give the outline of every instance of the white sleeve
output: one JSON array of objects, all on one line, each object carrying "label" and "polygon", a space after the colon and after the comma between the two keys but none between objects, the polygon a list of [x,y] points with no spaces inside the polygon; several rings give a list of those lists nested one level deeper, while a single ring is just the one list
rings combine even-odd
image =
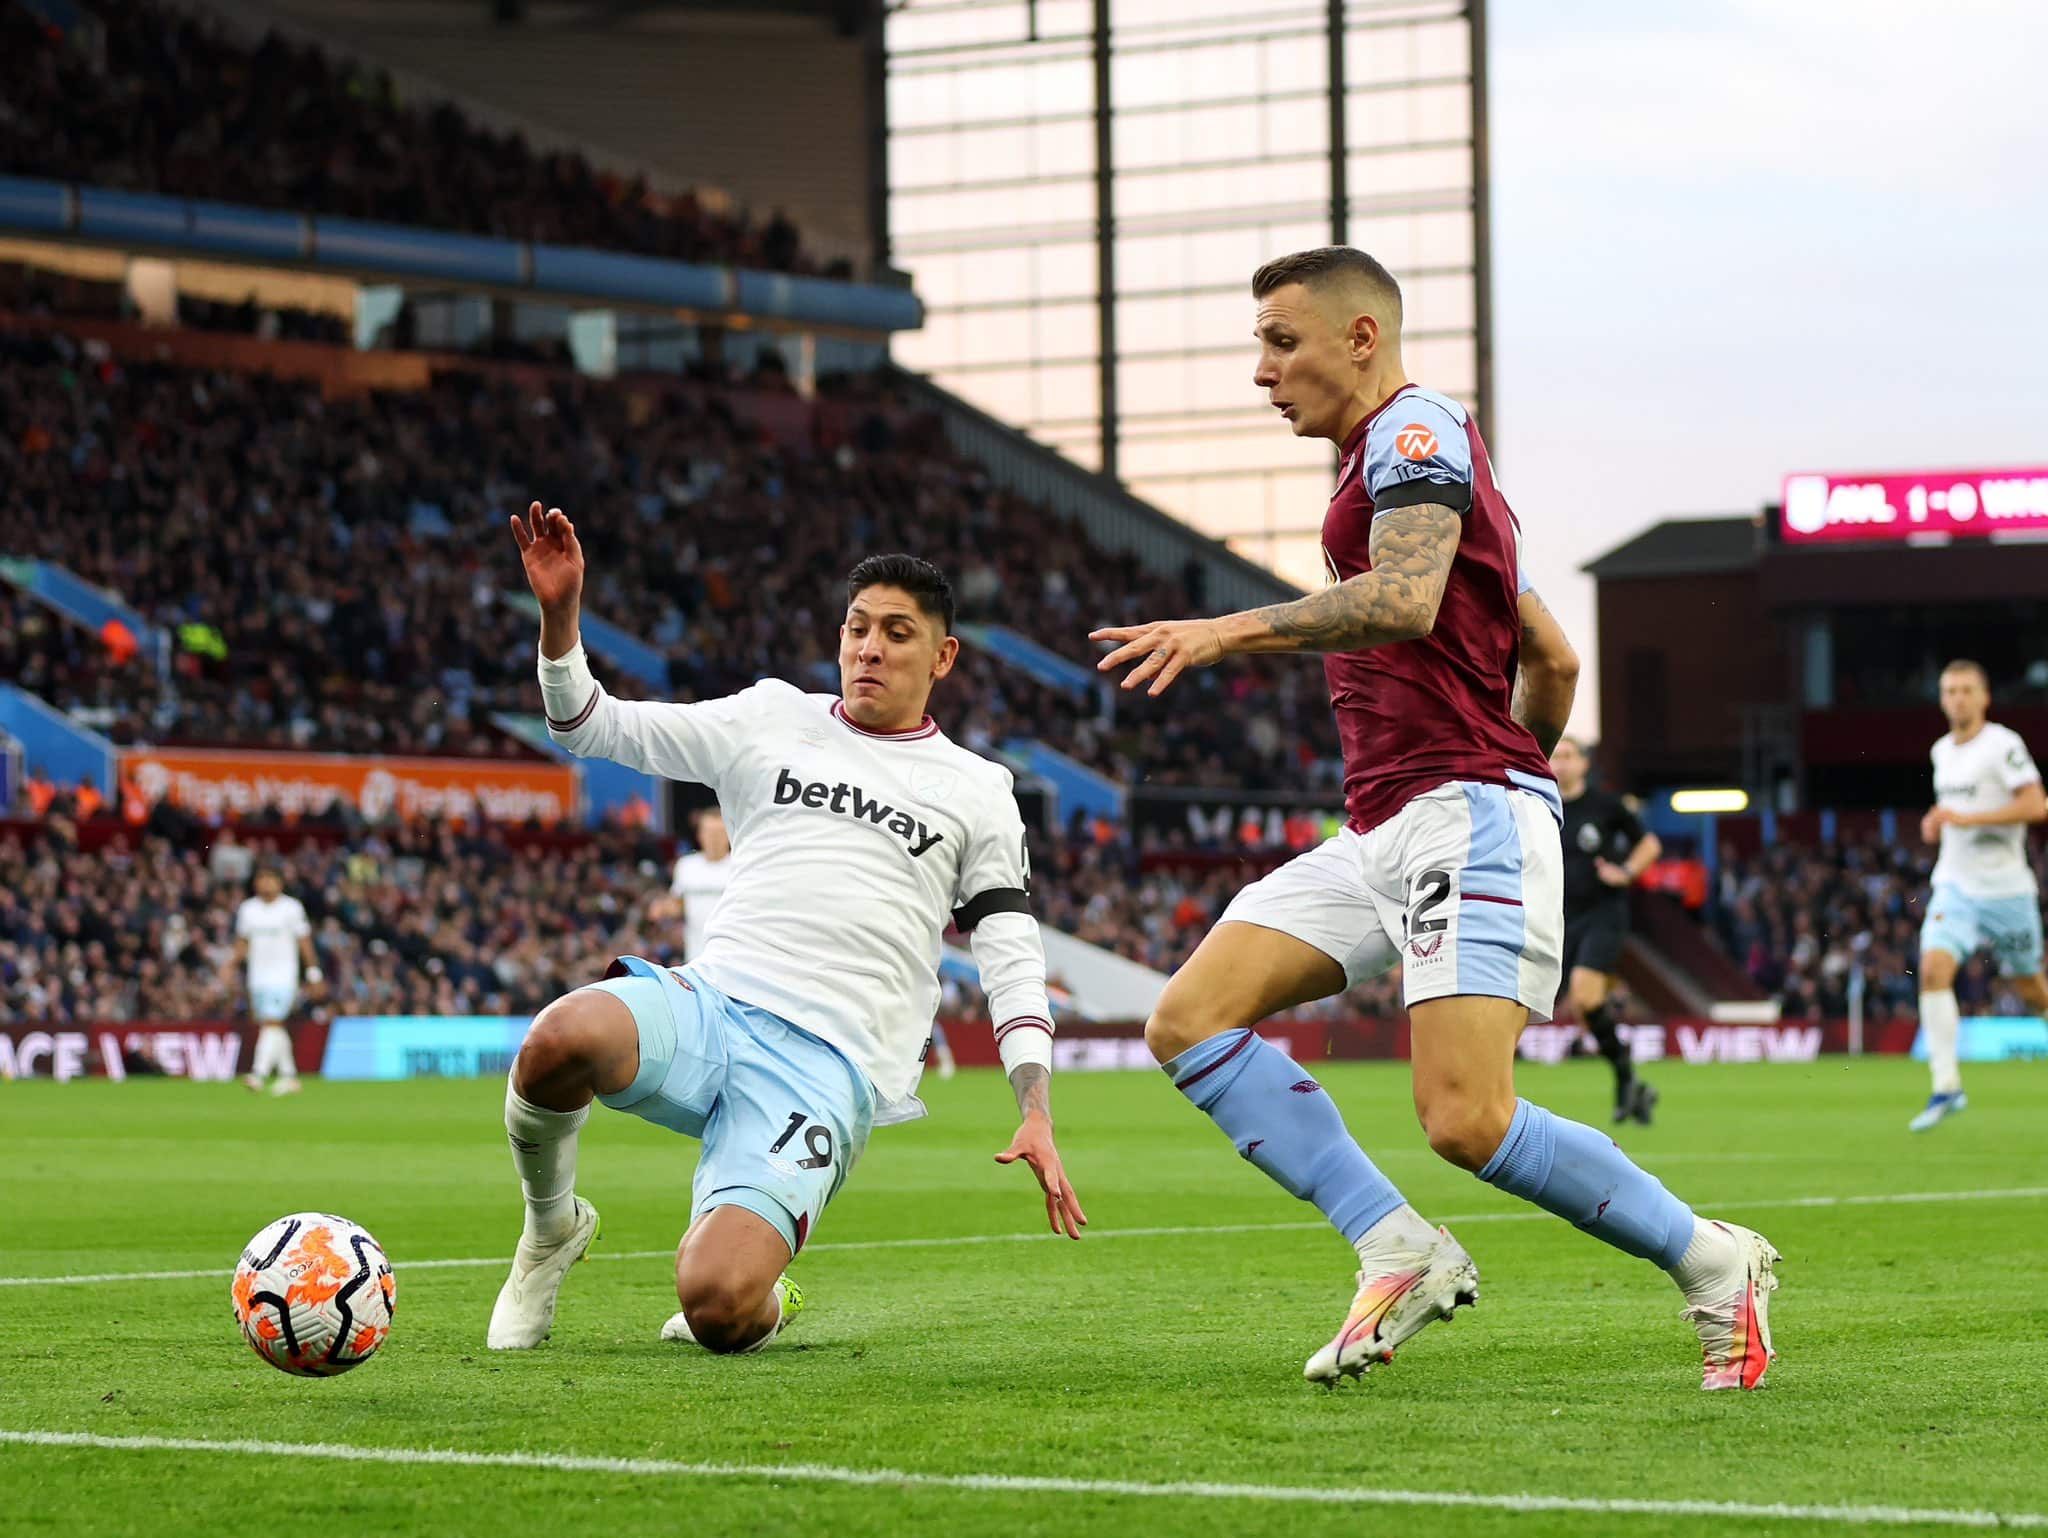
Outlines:
[{"label": "white sleeve", "polygon": [[1045,960],[1038,924],[1028,913],[1002,912],[985,917],[971,932],[970,945],[980,971],[980,980],[994,1027],[994,1040],[1006,1074],[1029,1062],[1051,1070],[1053,1027],[1047,993]]},{"label": "white sleeve", "polygon": [[685,872],[684,863],[689,856],[684,855],[678,857],[673,866],[669,891],[672,896],[683,896],[685,889]]},{"label": "white sleeve", "polygon": [[2026,785],[2039,781],[2042,777],[2023,740],[2018,734],[2009,732],[2006,750],[2001,756],[1999,771],[2003,784],[2007,790],[2016,792]]},{"label": "white sleeve", "polygon": [[1047,992],[1043,944],[1028,905],[1028,853],[1023,825],[1006,771],[999,786],[991,788],[987,814],[979,820],[959,873],[954,925],[968,934],[995,1029],[995,1043],[1007,1073],[1028,1062],[1051,1069],[1052,1020]]},{"label": "white sleeve", "polygon": [[246,938],[250,935],[249,922],[249,902],[245,899],[237,908],[234,926],[234,932],[237,938]]},{"label": "white sleeve", "polygon": [[298,899],[293,899],[292,906],[293,910],[292,933],[295,938],[310,937],[312,932],[308,917],[302,903]]},{"label": "white sleeve", "polygon": [[747,737],[745,723],[757,711],[759,684],[738,694],[699,704],[623,701],[611,697],[593,675],[581,644],[560,659],[539,658],[538,675],[551,739],[575,756],[604,758],[667,778],[717,785],[735,761]]}]

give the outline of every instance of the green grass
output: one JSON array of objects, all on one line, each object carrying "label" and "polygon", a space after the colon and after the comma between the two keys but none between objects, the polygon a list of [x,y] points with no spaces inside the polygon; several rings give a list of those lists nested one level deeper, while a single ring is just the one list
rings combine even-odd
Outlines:
[{"label": "green grass", "polygon": [[[1115,1237],[1122,1228],[1294,1223],[1315,1215],[1269,1185],[1155,1075],[1068,1075],[1055,1088],[1063,1148],[1095,1226],[1088,1240],[814,1251],[798,1267],[815,1309],[765,1354],[724,1360],[654,1340],[674,1301],[665,1260],[595,1260],[571,1273],[552,1341],[531,1354],[490,1354],[481,1341],[500,1269],[416,1267],[421,1259],[508,1254],[520,1219],[494,1082],[319,1086],[287,1102],[183,1082],[0,1085],[0,1277],[222,1267],[265,1221],[301,1207],[340,1211],[371,1227],[394,1258],[401,1307],[380,1357],[339,1380],[295,1380],[263,1367],[236,1338],[224,1277],[0,1289],[0,1429],[966,1473],[1621,1498],[2048,1512],[2048,1199],[1770,1207],[1796,1198],[2048,1188],[2048,1071],[2027,1064],[1973,1069],[1970,1112],[1925,1138],[1903,1129],[1924,1095],[1924,1070],[1908,1062],[1833,1060],[1810,1066],[1663,1067],[1664,1117],[1620,1138],[1682,1196],[1763,1229],[1785,1253],[1774,1323],[1781,1357],[1765,1393],[1701,1395],[1695,1341],[1663,1276],[1553,1221],[1468,1221],[1458,1230],[1485,1275],[1481,1307],[1411,1342],[1395,1365],[1331,1394],[1299,1375],[1349,1303],[1351,1254],[1327,1229]],[[1830,1521],[1455,1508],[1307,1507],[1234,1498],[1033,1492],[256,1458],[210,1452],[0,1446],[0,1534],[265,1533],[311,1517],[325,1531],[397,1534],[503,1531],[639,1533],[1258,1534],[1334,1522],[1452,1534],[1838,1532]],[[878,1133],[817,1238],[835,1242],[1027,1232],[1043,1217],[1027,1175],[992,1164],[1015,1120],[998,1076],[971,1072],[931,1090],[932,1120]],[[693,1144],[599,1109],[583,1135],[580,1188],[605,1215],[600,1253],[669,1249],[686,1218]],[[1398,1065],[1320,1069],[1368,1147],[1426,1215],[1509,1214],[1517,1204],[1431,1158],[1416,1129]],[[1522,1089],[1565,1114],[1601,1119],[1603,1068],[1526,1068]]]}]

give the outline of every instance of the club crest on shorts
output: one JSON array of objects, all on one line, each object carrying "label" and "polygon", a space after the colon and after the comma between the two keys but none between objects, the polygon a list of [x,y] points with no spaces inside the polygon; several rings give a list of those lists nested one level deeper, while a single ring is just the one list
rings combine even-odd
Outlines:
[{"label": "club crest on shorts", "polygon": [[1439,933],[1427,939],[1415,938],[1408,941],[1408,949],[1413,959],[1418,962],[1427,962],[1436,958],[1445,937]]}]

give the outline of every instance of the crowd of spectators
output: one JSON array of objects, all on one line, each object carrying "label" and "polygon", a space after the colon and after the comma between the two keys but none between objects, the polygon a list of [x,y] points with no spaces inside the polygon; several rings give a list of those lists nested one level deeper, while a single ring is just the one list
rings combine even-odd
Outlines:
[{"label": "crowd of spectators", "polygon": [[[1935,853],[1931,846],[1867,839],[1817,845],[1774,844],[1747,858],[1724,852],[1713,919],[1715,931],[1729,953],[1791,1018],[1840,1018],[1849,1014],[1852,989],[1861,988],[1864,1018],[1876,1023],[1917,1017],[1918,941]],[[1954,989],[1965,1014],[2027,1012],[2000,980],[1989,954],[1980,953],[1960,967]],[[2048,851],[2037,841],[2031,846],[2038,874],[2048,886]]]},{"label": "crowd of spectators", "polygon": [[[745,424],[720,391],[603,383],[565,374],[542,383],[445,373],[426,391],[326,400],[313,384],[128,361],[62,335],[0,336],[0,556],[46,558],[109,590],[178,639],[168,677],[141,655],[118,663],[60,625],[16,635],[8,661],[14,678],[118,740],[483,755],[529,751],[490,724],[494,711],[535,712],[534,623],[505,516],[536,495],[572,511],[591,562],[585,607],[666,653],[672,698],[716,697],[770,675],[831,688],[842,577],[856,552],[913,548],[952,572],[964,619],[997,621],[1085,662],[1093,626],[1200,610],[1199,591],[1090,544],[1077,526],[1007,493],[949,450],[935,421],[906,412],[881,381],[849,388],[863,404],[838,440],[791,449]],[[1038,738],[1124,782],[1301,787],[1335,779],[1335,742],[1319,668],[1292,658],[1190,674],[1165,701],[1120,696],[1113,718],[972,648],[933,706],[953,737],[982,752],[1017,736]],[[621,695],[644,691],[599,655],[600,676]]]},{"label": "crowd of spectators", "polygon": [[20,5],[0,5],[0,58],[7,60],[5,90],[0,92],[0,174],[76,181],[104,187],[362,218],[436,229],[787,272],[818,272],[793,225],[778,212],[764,222],[715,210],[694,193],[661,194],[640,177],[604,172],[578,153],[537,151],[521,134],[492,132],[447,103],[404,103],[389,77],[271,33],[252,46],[215,21],[147,0],[93,0],[104,46],[92,47],[45,24]]},{"label": "crowd of spectators", "polygon": [[41,825],[30,835],[0,833],[0,1021],[51,1023],[231,1019],[240,1012],[244,988],[233,967],[233,918],[257,861],[276,865],[308,912],[326,981],[310,1005],[332,1013],[494,1014],[531,1012],[566,990],[600,977],[611,955],[628,952],[676,960],[682,926],[672,918],[659,845],[621,832],[572,846],[515,848],[498,833],[418,825],[362,833],[327,847],[305,844],[285,853],[224,838],[205,843],[159,837],[84,853],[61,817]]},{"label": "crowd of spectators", "polygon": [[[233,1018],[241,1007],[242,981],[233,968],[233,916],[258,864],[275,865],[307,910],[326,979],[316,1007],[331,1013],[519,1014],[597,977],[617,953],[679,961],[680,913],[667,892],[663,841],[627,830],[523,846],[500,831],[425,824],[345,830],[330,842],[267,839],[263,834],[154,823],[139,841],[82,852],[71,819],[57,814],[34,826],[0,833],[0,1022],[76,1023]],[[1235,866],[1207,873],[1134,873],[1115,849],[1056,849],[1039,884],[1040,920],[1164,971],[1186,959],[1247,874]],[[1365,985],[1319,1011],[1390,1018],[1399,1011],[1398,974]]]}]

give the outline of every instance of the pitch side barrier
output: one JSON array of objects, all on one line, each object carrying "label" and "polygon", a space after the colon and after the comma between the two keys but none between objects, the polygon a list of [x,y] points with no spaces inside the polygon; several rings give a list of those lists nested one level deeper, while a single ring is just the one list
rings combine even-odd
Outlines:
[{"label": "pitch side barrier", "polygon": [[[244,1022],[152,1022],[11,1025],[0,1032],[0,1079],[124,1079],[156,1075],[223,1081],[246,1068],[253,1049],[254,1029]],[[531,1017],[343,1016],[328,1022],[310,1021],[294,1029],[299,1070],[333,1079],[386,1082],[420,1078],[503,1077],[531,1023]],[[1849,1050],[1849,1022],[1833,1020],[1750,1026],[1684,1019],[1621,1026],[1639,1062],[1800,1064]],[[1344,1018],[1314,1020],[1282,1019],[1265,1023],[1260,1033],[1303,1063],[1401,1060],[1408,1056],[1407,1023],[1401,1019]],[[1059,1071],[1157,1071],[1138,1022],[1063,1024],[1054,1041],[1054,1064]],[[1963,1020],[1959,1054],[1964,1061],[2048,1060],[2048,1023],[2032,1018],[1974,1017]],[[955,1055],[964,1066],[995,1067],[999,1061],[985,1023],[955,1018],[947,1022]],[[1531,1026],[1519,1048],[1524,1061],[1553,1064],[1566,1058],[1578,1033],[1574,1026]],[[1925,1058],[1916,1023],[1902,1020],[1867,1031],[1866,1051]]]},{"label": "pitch side barrier", "polygon": [[738,315],[761,322],[827,326],[871,335],[921,327],[924,306],[909,289],[685,263],[618,253],[439,232],[335,216],[287,212],[30,178],[0,177],[0,233],[76,240],[240,263],[306,267],[348,275],[470,287],[551,302],[565,301]]}]

